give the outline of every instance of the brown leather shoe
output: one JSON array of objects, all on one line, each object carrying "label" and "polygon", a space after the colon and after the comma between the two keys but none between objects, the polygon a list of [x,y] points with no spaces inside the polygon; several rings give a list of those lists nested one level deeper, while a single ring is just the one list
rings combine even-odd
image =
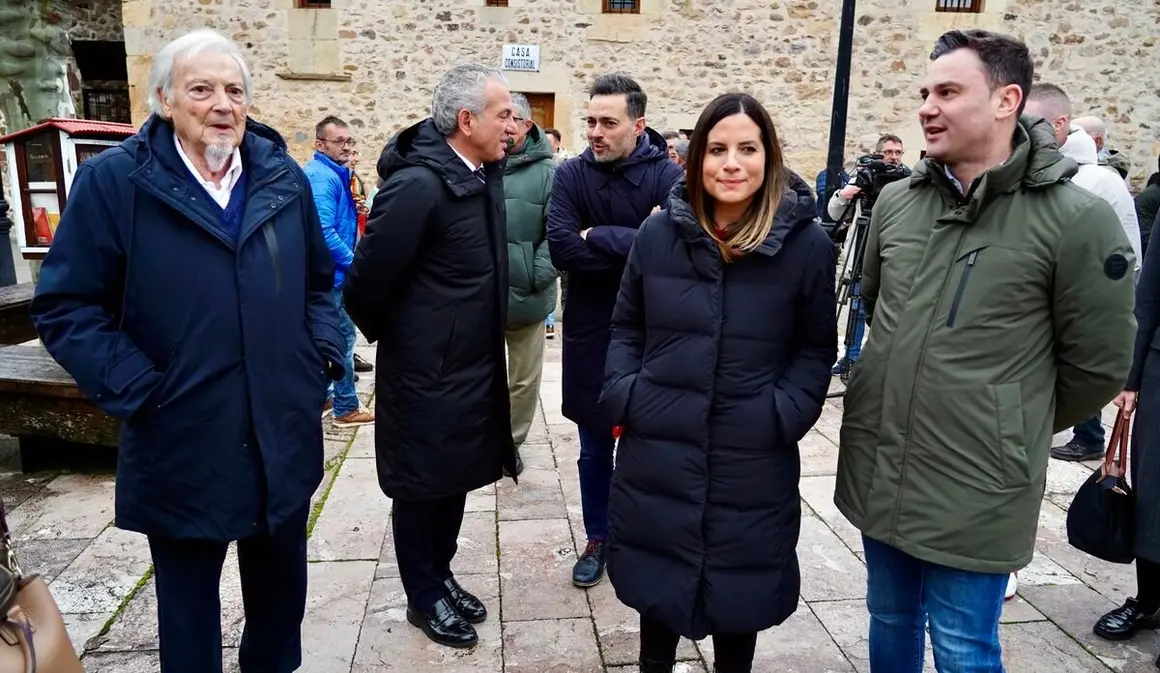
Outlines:
[{"label": "brown leather shoe", "polygon": [[327,399],[322,408],[321,413],[322,419],[329,415],[333,412],[333,398]]},{"label": "brown leather shoe", "polygon": [[336,416],[332,422],[335,427],[357,427],[375,424],[375,414],[359,409],[340,417]]}]

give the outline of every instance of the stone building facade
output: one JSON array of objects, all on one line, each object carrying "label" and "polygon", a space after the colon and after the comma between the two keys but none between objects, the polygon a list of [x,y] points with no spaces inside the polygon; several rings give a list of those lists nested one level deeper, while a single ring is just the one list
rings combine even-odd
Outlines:
[{"label": "stone building facade", "polygon": [[[636,0],[639,14],[604,13],[606,0],[337,0],[306,3],[297,0],[124,0],[123,16],[135,123],[147,116],[144,86],[152,52],[177,34],[197,26],[210,26],[235,38],[248,53],[255,80],[254,116],[281,129],[298,159],[309,156],[314,121],[330,113],[351,120],[369,163],[392,133],[426,116],[433,85],[444,70],[462,59],[499,65],[504,43],[540,46],[540,72],[507,72],[513,90],[540,94],[570,149],[582,148],[586,87],[596,73],[620,69],[636,75],[649,93],[649,124],[656,128],[692,128],[700,110],[717,93],[740,89],[753,93],[771,109],[793,168],[811,176],[825,164],[840,3],[805,0]],[[1103,115],[1111,126],[1111,144],[1130,155],[1136,186],[1155,168],[1160,146],[1160,49],[1156,27],[1160,22],[1160,5],[1153,0],[1098,0],[1063,2],[1051,0],[982,0],[981,13],[935,11],[942,0],[860,0],[857,20],[849,119],[850,155],[858,136],[891,131],[906,140],[908,164],[917,161],[923,143],[916,119],[918,85],[935,38],[950,28],[983,27],[1019,36],[1031,46],[1040,76],[1068,88],[1079,114]],[[330,8],[298,8],[302,4],[330,4]]]}]

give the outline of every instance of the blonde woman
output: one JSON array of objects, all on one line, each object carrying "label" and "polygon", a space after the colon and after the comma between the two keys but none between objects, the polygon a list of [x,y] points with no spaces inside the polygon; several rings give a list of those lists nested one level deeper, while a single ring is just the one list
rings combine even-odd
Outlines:
[{"label": "blonde woman", "polygon": [[726,94],[713,101],[700,117],[692,136],[685,182],[676,185],[665,210],[652,214],[641,227],[629,256],[614,313],[602,401],[621,434],[612,489],[608,574],[620,599],[641,614],[640,673],[670,672],[679,638],[714,637],[715,672],[749,673],[758,632],[785,621],[798,604],[799,458],[797,443],[819,418],[837,350],[835,299],[835,248],[816,220],[816,204],[808,184],[785,168],[775,129],[766,110],[750,95]]}]

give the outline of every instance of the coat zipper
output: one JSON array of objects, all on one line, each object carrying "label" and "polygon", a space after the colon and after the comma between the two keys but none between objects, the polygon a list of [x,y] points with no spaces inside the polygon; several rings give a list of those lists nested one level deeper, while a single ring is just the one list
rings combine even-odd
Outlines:
[{"label": "coat zipper", "polygon": [[952,304],[947,322],[947,328],[954,328],[960,305],[974,265],[978,255],[978,251],[973,251],[968,257],[961,276]]}]

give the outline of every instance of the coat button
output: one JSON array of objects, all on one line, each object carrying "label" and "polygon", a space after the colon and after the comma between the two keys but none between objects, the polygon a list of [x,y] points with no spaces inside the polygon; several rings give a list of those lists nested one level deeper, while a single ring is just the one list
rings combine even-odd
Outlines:
[{"label": "coat button", "polygon": [[284,201],[284,196],[279,195],[278,198],[277,196],[278,201]]},{"label": "coat button", "polygon": [[276,208],[276,204],[272,203],[270,205],[271,209],[275,209]]}]

